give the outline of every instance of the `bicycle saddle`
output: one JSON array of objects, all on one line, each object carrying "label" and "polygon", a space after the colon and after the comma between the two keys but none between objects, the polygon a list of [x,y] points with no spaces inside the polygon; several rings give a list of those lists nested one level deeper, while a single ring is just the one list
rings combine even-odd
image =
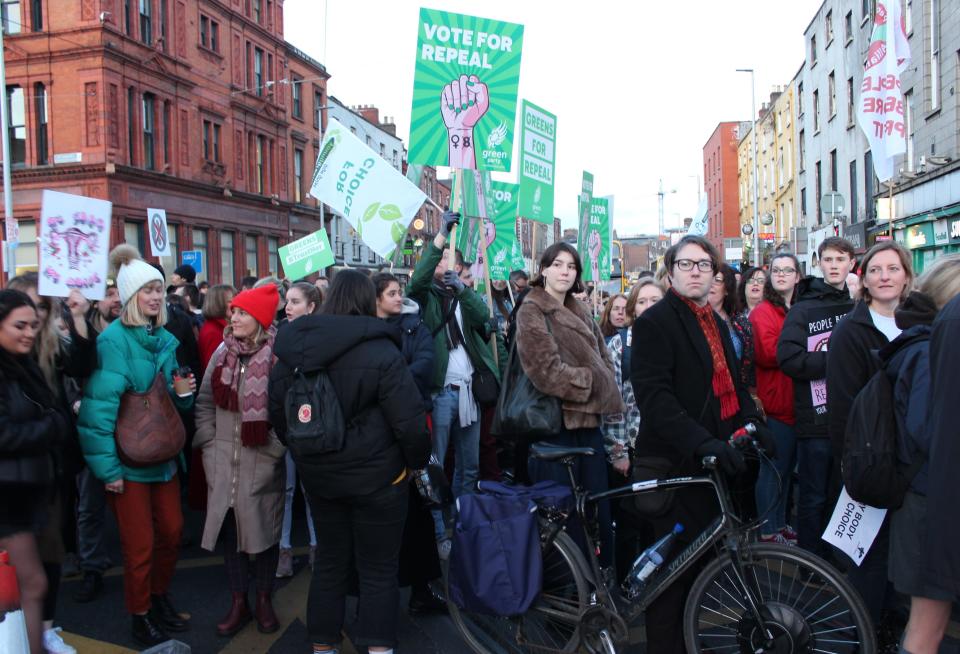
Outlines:
[{"label": "bicycle saddle", "polygon": [[549,461],[553,461],[576,455],[595,455],[594,449],[589,447],[571,447],[556,445],[545,442],[538,442],[530,445],[529,452],[532,457],[539,459]]}]

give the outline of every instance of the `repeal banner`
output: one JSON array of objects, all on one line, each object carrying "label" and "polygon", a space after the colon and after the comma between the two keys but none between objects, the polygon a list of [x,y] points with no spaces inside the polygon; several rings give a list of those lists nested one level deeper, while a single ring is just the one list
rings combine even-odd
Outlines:
[{"label": "repeal banner", "polygon": [[427,9],[420,9],[408,162],[455,168],[509,172],[511,168],[523,34],[523,25]]},{"label": "repeal banner", "polygon": [[519,216],[550,225],[553,225],[554,191],[554,170],[556,158],[556,116],[525,100],[522,104],[521,117],[521,135],[519,183]]},{"label": "repeal banner", "polygon": [[310,191],[311,195],[345,218],[368,247],[382,257],[388,258],[405,236],[408,226],[427,197],[421,190],[390,164],[362,142],[337,120],[331,118],[320,149]]}]

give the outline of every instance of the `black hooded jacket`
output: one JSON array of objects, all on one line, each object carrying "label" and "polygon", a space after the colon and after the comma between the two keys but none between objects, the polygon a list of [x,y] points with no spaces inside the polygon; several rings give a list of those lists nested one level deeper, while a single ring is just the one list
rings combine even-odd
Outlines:
[{"label": "black hooded jacket", "polygon": [[347,427],[344,448],[338,452],[296,461],[305,488],[310,493],[329,498],[366,495],[389,485],[400,476],[404,468],[421,468],[427,464],[431,449],[421,395],[402,355],[399,330],[379,319],[365,316],[311,315],[302,317],[282,328],[276,338],[274,352],[279,359],[271,370],[269,388],[269,416],[278,438],[285,443],[286,431],[284,400],[293,380],[293,371],[298,367],[306,374],[326,367],[337,395]]},{"label": "black hooded jacket", "polygon": [[820,278],[808,277],[799,282],[797,301],[788,311],[777,347],[777,360],[783,372],[794,380],[794,392],[796,415],[796,428],[798,437],[824,437],[828,436],[827,393],[826,385],[827,367],[827,349],[831,334],[844,316],[852,310],[854,304],[846,287],[837,290]]}]

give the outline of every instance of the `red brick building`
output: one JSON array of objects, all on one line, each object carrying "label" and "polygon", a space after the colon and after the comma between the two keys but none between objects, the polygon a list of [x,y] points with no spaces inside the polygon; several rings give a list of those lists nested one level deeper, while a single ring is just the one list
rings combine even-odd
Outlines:
[{"label": "red brick building", "polygon": [[709,224],[707,237],[718,249],[723,256],[724,250],[723,239],[740,238],[737,146],[739,141],[738,130],[739,122],[720,122],[703,148],[704,186],[707,195]]},{"label": "red brick building", "polygon": [[19,16],[4,2],[8,24],[4,50],[11,123],[14,212],[22,227],[17,266],[36,264],[34,244],[43,188],[107,199],[113,203],[112,244],[128,241],[149,256],[144,227],[147,207],[166,209],[174,252],[201,250],[204,256],[202,279],[236,284],[242,276],[278,273],[278,246],[320,228],[321,218],[317,202],[305,196],[317,149],[328,76],[323,67],[283,40],[283,0],[20,0]]}]

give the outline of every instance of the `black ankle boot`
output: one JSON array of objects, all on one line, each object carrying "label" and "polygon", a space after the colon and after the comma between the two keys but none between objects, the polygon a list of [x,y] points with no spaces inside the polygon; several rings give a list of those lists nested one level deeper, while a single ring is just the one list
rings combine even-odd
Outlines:
[{"label": "black ankle boot", "polygon": [[166,630],[174,632],[181,632],[189,630],[189,623],[173,606],[169,594],[151,595],[152,608],[150,612],[160,623]]},{"label": "black ankle boot", "polygon": [[169,637],[157,620],[148,613],[144,615],[132,615],[132,635],[134,640],[139,644],[146,647],[151,647],[167,641]]},{"label": "black ankle boot", "polygon": [[73,598],[77,603],[87,603],[96,599],[102,591],[103,585],[102,574],[94,571],[85,571],[83,577],[80,588],[74,593]]}]

